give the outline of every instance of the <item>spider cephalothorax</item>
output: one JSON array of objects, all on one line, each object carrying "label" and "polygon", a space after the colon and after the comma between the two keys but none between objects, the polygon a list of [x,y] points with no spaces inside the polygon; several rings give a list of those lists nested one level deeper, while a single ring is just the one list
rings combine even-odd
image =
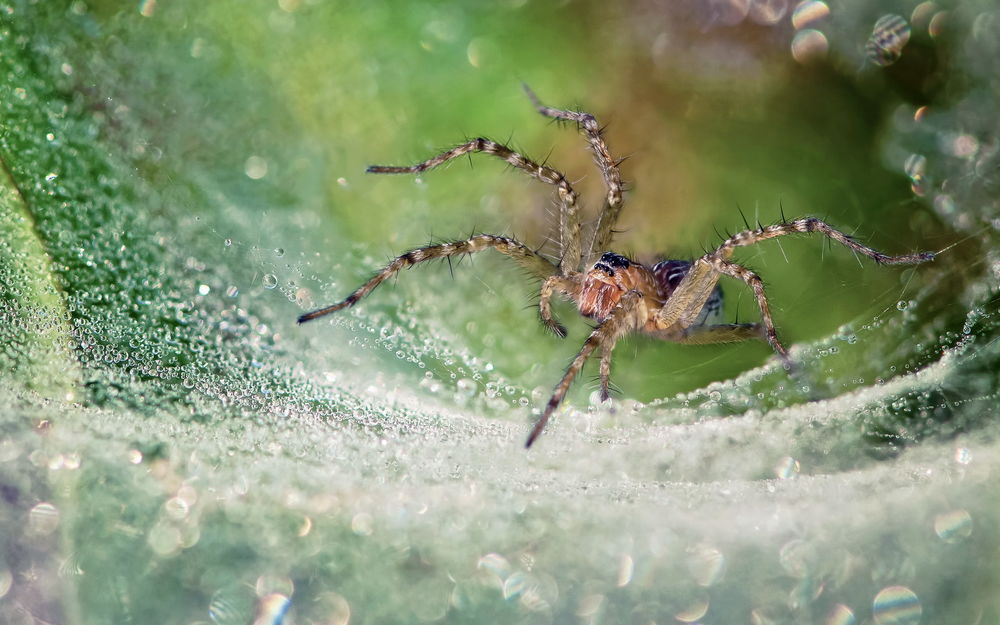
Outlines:
[{"label": "spider cephalothorax", "polygon": [[[526,445],[532,445],[592,353],[600,348],[600,379],[602,399],[609,398],[611,353],[616,343],[625,334],[640,332],[662,340],[691,344],[723,343],[753,339],[766,339],[782,360],[788,360],[787,351],[778,340],[761,279],[753,272],[731,261],[735,248],[790,234],[818,232],[880,264],[916,264],[934,259],[934,253],[926,252],[892,257],[862,244],[817,218],[804,218],[748,229],[727,238],[718,248],[692,261],[667,260],[648,266],[607,250],[623,203],[623,187],[617,161],[613,159],[595,118],[590,114],[545,107],[528,88],[524,87],[536,108],[545,117],[576,122],[586,137],[608,190],[603,209],[589,236],[583,238],[576,193],[561,172],[531,160],[501,144],[479,137],[414,166],[371,166],[368,173],[418,173],[470,152],[482,152],[499,158],[536,179],[556,187],[560,205],[560,257],[558,264],[510,237],[480,234],[461,240],[414,249],[399,256],[341,302],[300,316],[299,324],[353,305],[398,271],[421,262],[492,249],[505,254],[542,281],[538,308],[543,323],[560,337],[566,337],[566,329],[553,318],[550,301],[555,293],[576,303],[580,313],[598,324],[568,367],[530,433]],[[722,275],[738,279],[750,286],[761,313],[761,323],[721,324],[722,295],[717,282]]]}]

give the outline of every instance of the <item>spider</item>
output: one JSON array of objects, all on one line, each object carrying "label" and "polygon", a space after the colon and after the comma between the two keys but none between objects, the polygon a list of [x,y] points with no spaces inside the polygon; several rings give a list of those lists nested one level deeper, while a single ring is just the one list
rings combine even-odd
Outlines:
[{"label": "spider", "polygon": [[[497,142],[483,138],[474,139],[412,166],[369,166],[366,173],[415,175],[474,151],[496,157],[536,179],[556,187],[559,204],[559,259],[556,263],[511,237],[480,233],[465,239],[417,248],[400,255],[342,301],[299,316],[299,324],[353,306],[387,279],[418,263],[492,249],[507,256],[541,281],[538,309],[542,323],[562,339],[567,331],[553,316],[550,301],[555,294],[575,303],[580,313],[597,324],[564,373],[526,439],[526,448],[533,444],[593,352],[600,352],[600,397],[608,400],[612,352],[618,339],[636,331],[661,340],[687,344],[706,344],[765,339],[784,363],[789,364],[787,350],[778,339],[761,278],[756,273],[729,260],[736,248],[795,233],[819,233],[881,264],[896,265],[921,263],[935,259],[931,251],[893,257],[871,248],[816,218],[802,218],[748,228],[725,239],[717,248],[692,261],[667,259],[649,266],[608,250],[623,206],[623,184],[619,168],[620,161],[613,158],[594,115],[548,107],[525,85],[524,90],[538,112],[546,117],[575,123],[586,139],[607,189],[604,205],[592,230],[584,238],[576,192],[563,174],[545,164],[538,163]],[[725,275],[746,283],[753,292],[761,314],[761,323],[721,323],[722,294],[717,281]]]}]

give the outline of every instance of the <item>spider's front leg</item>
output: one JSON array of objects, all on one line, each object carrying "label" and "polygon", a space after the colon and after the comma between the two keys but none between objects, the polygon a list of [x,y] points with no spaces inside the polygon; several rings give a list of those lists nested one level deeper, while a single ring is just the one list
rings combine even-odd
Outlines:
[{"label": "spider's front leg", "polygon": [[565,338],[567,335],[566,328],[552,316],[550,299],[556,292],[575,301],[578,297],[582,282],[582,274],[575,272],[565,275],[553,275],[546,278],[541,287],[539,301],[539,314],[544,325],[560,338]]},{"label": "spider's front leg", "polygon": [[414,249],[395,258],[378,273],[340,302],[302,315],[297,319],[300,324],[354,305],[386,280],[404,269],[422,262],[492,249],[506,255],[539,278],[546,278],[556,273],[558,269],[550,261],[521,243],[511,238],[496,235],[480,234],[463,241],[456,241]]},{"label": "spider's front leg", "polygon": [[585,134],[594,157],[594,161],[601,173],[607,189],[607,195],[590,242],[583,251],[583,265],[590,265],[595,257],[608,249],[614,234],[614,229],[624,204],[624,187],[619,167],[621,160],[616,160],[612,155],[609,147],[603,136],[602,129],[595,117],[590,113],[552,108],[542,103],[535,93],[524,83],[522,87],[536,109],[540,114],[553,119],[575,122]]},{"label": "spider's front leg", "polygon": [[366,169],[366,173],[387,174],[404,174],[421,173],[437,167],[451,160],[473,152],[483,153],[503,160],[515,168],[542,182],[556,186],[560,203],[560,248],[561,254],[560,269],[564,274],[576,270],[581,256],[579,206],[577,202],[578,196],[562,173],[544,164],[537,163],[504,145],[488,139],[480,137],[457,146],[425,161],[409,166],[372,165]]},{"label": "spider's front leg", "polygon": [[548,420],[561,403],[573,381],[581,371],[588,357],[598,348],[608,354],[620,337],[629,332],[637,330],[645,319],[642,303],[643,296],[641,292],[633,290],[624,294],[609,318],[604,321],[593,331],[567,369],[563,377],[557,385],[542,414],[536,422],[526,441],[526,447],[530,447],[543,430]]}]

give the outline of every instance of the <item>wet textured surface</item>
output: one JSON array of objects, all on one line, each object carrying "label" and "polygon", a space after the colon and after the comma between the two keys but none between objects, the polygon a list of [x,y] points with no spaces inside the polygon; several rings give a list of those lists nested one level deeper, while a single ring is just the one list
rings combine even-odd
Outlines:
[{"label": "wet textured surface", "polygon": [[[414,3],[405,10],[290,0],[181,9],[148,0],[122,14],[112,3],[10,3],[0,12],[0,623],[737,623],[987,623],[1000,620],[997,596],[1000,325],[1000,168],[995,75],[1000,15],[989,1],[944,5],[757,1],[545,8],[512,1],[473,13]],[[530,285],[498,258],[415,269],[327,323],[297,328],[296,315],[344,296],[393,252],[472,230],[527,233],[528,244],[543,245],[551,192],[480,161],[416,179],[364,177],[364,166],[391,158],[419,160],[445,144],[483,133],[514,137],[525,150],[569,171],[592,209],[602,194],[580,137],[536,118],[518,89],[523,78],[553,105],[581,103],[608,122],[611,146],[626,155],[630,191],[619,252],[642,261],[698,253],[714,228],[740,228],[735,203],[764,222],[804,214],[820,215],[886,252],[943,251],[933,263],[915,268],[878,267],[809,239],[752,248],[740,257],[765,278],[796,369],[786,373],[762,344],[699,348],[630,341],[616,349],[614,408],[592,404],[594,384],[582,379],[535,448],[522,450],[528,426],[588,327],[575,319],[564,342],[535,327]],[[727,283],[727,318],[752,319],[752,299]],[[632,42],[607,56],[588,41]]]}]

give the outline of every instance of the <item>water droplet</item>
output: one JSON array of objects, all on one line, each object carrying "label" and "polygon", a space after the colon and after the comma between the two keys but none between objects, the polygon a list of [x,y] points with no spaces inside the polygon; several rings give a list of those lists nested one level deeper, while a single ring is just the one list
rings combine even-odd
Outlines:
[{"label": "water droplet", "polygon": [[362,512],[354,515],[351,522],[351,528],[354,533],[360,536],[368,536],[372,534],[373,530],[373,519],[371,515],[367,513]]},{"label": "water droplet", "polygon": [[246,159],[245,166],[245,173],[247,177],[256,180],[265,177],[268,171],[268,163],[264,158],[257,155],[252,155]]},{"label": "water droplet", "polygon": [[708,613],[709,602],[707,597],[703,597],[692,601],[685,609],[675,614],[675,618],[680,621],[687,623],[693,623],[703,618]]},{"label": "water droplet", "polygon": [[888,14],[879,18],[874,25],[873,31],[866,44],[865,50],[868,57],[874,64],[883,67],[893,64],[900,58],[903,48],[909,40],[911,32],[909,25],[903,17],[895,14]]},{"label": "water droplet", "polygon": [[278,281],[276,275],[268,273],[264,275],[262,279],[262,283],[265,289],[272,289],[276,286]]},{"label": "water droplet", "polygon": [[279,247],[274,250],[274,252],[275,256],[279,257],[283,257],[285,255],[285,251],[284,249]]},{"label": "water droplet", "polygon": [[816,0],[804,0],[797,5],[793,11],[791,18],[794,29],[799,30],[829,15],[830,11],[829,6],[824,2]]},{"label": "water droplet", "polygon": [[842,604],[836,604],[831,610],[823,624],[826,625],[854,625],[856,622],[856,618],[851,610],[846,606]]},{"label": "water droplet", "polygon": [[971,535],[973,527],[971,515],[964,509],[958,509],[938,515],[934,518],[934,528],[935,532],[941,539],[947,543],[956,543]]},{"label": "water droplet", "polygon": [[210,289],[209,285],[203,284],[202,284],[198,286],[198,294],[204,296],[209,294],[211,289]]},{"label": "water droplet", "polygon": [[903,586],[890,586],[880,591],[874,599],[872,611],[875,621],[880,625],[916,625],[919,621],[922,614],[922,607],[916,594],[908,588]]},{"label": "water droplet", "polygon": [[896,306],[897,310],[902,311],[906,310],[908,306],[908,302],[904,301],[905,300],[901,300],[897,302]]},{"label": "water droplet", "polygon": [[825,35],[821,31],[810,29],[805,29],[798,32],[794,37],[791,44],[791,53],[794,59],[801,64],[807,64],[825,58],[828,52],[829,44]]},{"label": "water droplet", "polygon": [[309,618],[309,622],[323,623],[325,625],[348,625],[351,614],[350,604],[340,595],[332,591],[328,591],[320,594],[311,604],[309,612],[315,616],[314,620]]},{"label": "water droplet", "polygon": [[623,554],[620,560],[618,576],[616,585],[619,587],[623,587],[628,585],[632,579],[634,572],[634,560],[629,554]]},{"label": "water droplet", "polygon": [[50,534],[58,527],[60,518],[58,509],[52,504],[47,502],[36,504],[29,513],[28,528],[28,533],[35,535],[42,536]]},{"label": "water droplet", "polygon": [[224,244],[227,248],[228,247],[232,246],[233,242],[231,238],[227,238],[224,240]]},{"label": "water droplet", "polygon": [[800,462],[790,456],[786,456],[780,460],[778,464],[774,467],[774,471],[777,477],[782,480],[793,479],[800,473]]},{"label": "water droplet", "polygon": [[966,465],[970,463],[972,459],[972,454],[969,449],[964,447],[960,447],[955,449],[955,461],[960,464]]},{"label": "water droplet", "polygon": [[288,611],[291,606],[291,602],[289,598],[283,594],[279,593],[271,593],[261,596],[257,604],[255,616],[252,622],[255,625],[282,625]]},{"label": "water droplet", "polygon": [[216,625],[244,625],[251,622],[255,598],[249,587],[239,584],[234,585],[221,589],[212,596],[209,606],[209,616]]},{"label": "water droplet", "polygon": [[710,545],[700,544],[688,550],[687,566],[689,571],[697,584],[706,587],[714,585],[721,580],[726,568],[725,558],[721,551]]}]

